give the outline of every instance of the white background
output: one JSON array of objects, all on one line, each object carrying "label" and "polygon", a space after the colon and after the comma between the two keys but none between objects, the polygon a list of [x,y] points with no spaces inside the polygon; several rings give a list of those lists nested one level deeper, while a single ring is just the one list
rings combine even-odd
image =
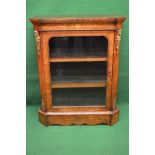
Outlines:
[{"label": "white background", "polygon": [[[0,10],[0,116],[0,155],[26,155],[26,4],[25,0],[11,0],[9,1],[1,1]],[[141,0],[130,0],[130,39],[130,46],[129,50],[130,54],[130,108],[130,155],[151,155],[155,154],[155,142],[154,144],[155,122],[154,120],[155,116],[155,29],[155,6],[154,1],[149,0],[145,1]]]},{"label": "white background", "polygon": [[129,71],[130,83],[130,99],[129,106],[130,104],[129,114],[130,118],[129,119],[130,125],[129,123],[130,147],[130,155],[155,155],[155,144],[154,140],[155,132],[155,29],[155,1],[151,0],[143,1],[145,0],[130,0],[129,10],[130,16],[129,23],[130,21],[129,28],[130,28],[129,33],[129,45],[130,43],[129,50],[130,55],[129,60],[130,65],[129,67],[130,73]]},{"label": "white background", "polygon": [[25,0],[6,0],[4,1],[0,1],[0,155],[26,155],[26,4]]}]

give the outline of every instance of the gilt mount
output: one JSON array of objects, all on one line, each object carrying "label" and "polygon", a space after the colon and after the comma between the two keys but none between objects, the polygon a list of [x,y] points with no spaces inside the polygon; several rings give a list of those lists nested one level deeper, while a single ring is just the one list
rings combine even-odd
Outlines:
[{"label": "gilt mount", "polygon": [[39,32],[38,31],[34,31],[35,35],[36,45],[37,51],[37,55],[40,55],[40,39]]},{"label": "gilt mount", "polygon": [[115,45],[117,52],[118,53],[120,45],[121,35],[121,31],[123,30],[116,30],[115,44]]}]

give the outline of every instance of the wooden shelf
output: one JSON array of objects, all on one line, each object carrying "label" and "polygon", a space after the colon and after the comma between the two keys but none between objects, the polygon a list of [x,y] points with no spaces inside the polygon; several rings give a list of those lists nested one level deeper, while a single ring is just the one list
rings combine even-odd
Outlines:
[{"label": "wooden shelf", "polygon": [[50,62],[102,62],[107,61],[107,57],[78,57],[80,58],[76,57],[78,58],[50,58]]},{"label": "wooden shelf", "polygon": [[53,83],[51,87],[54,88],[86,88],[101,87],[106,87],[106,82],[83,82],[71,83],[67,82],[69,83],[64,82],[66,83]]}]

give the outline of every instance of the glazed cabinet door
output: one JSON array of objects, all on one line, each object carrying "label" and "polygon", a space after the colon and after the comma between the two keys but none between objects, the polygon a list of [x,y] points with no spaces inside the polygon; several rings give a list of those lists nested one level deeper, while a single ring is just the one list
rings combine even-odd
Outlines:
[{"label": "glazed cabinet door", "polygon": [[87,107],[90,109],[100,108],[102,110],[110,110],[111,106],[112,77],[113,60],[114,38],[114,31],[60,31],[52,31],[48,32],[40,32],[41,42],[41,46],[39,60],[39,65],[41,77],[40,76],[41,95],[43,99],[42,103],[42,107],[46,110],[50,111],[60,110],[60,109],[64,111],[67,108],[73,110],[77,110],[81,108],[88,110]]}]

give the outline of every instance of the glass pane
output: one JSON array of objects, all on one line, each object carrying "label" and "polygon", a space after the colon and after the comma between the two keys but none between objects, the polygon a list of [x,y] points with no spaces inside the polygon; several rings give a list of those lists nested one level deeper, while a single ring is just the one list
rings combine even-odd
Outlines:
[{"label": "glass pane", "polygon": [[53,106],[101,106],[105,105],[105,100],[106,88],[78,88],[74,89],[68,88],[65,88],[61,89],[52,89],[53,98],[52,96],[53,104]]},{"label": "glass pane", "polygon": [[50,39],[49,41],[49,45],[50,57],[56,58],[61,57],[106,57],[107,55],[108,41],[105,37],[101,36],[84,36],[82,37],[55,37]]},{"label": "glass pane", "polygon": [[56,83],[71,82],[69,83],[78,82],[105,82],[106,80],[106,67],[107,63],[105,62],[92,62],[94,63],[88,62],[78,62],[74,63],[66,62],[68,63],[64,62],[66,63],[52,63],[50,64],[51,68],[51,79],[52,83]]}]

